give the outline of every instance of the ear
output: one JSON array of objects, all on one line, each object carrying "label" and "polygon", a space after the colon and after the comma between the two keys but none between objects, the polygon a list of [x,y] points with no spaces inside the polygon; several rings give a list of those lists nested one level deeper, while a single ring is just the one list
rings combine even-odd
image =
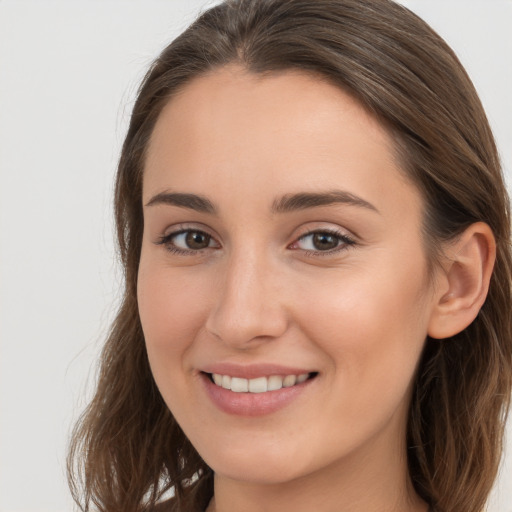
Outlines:
[{"label": "ear", "polygon": [[429,337],[441,339],[450,337],[464,330],[477,316],[486,298],[496,255],[496,245],[494,236],[489,226],[481,221],[469,226],[455,241],[448,244],[444,251],[445,259],[438,273],[437,284],[434,293],[434,305],[430,319],[428,333]]}]

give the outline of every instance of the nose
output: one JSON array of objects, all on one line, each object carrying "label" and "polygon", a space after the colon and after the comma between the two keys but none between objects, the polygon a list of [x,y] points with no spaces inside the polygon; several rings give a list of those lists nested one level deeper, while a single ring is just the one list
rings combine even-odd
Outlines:
[{"label": "nose", "polygon": [[218,300],[213,306],[207,319],[206,330],[224,343],[238,349],[248,349],[279,337],[288,329],[288,317],[284,303],[284,288],[278,276],[279,270],[271,265],[265,259],[254,254],[248,254],[245,250],[245,254],[234,256],[225,262],[223,270],[218,277],[221,281],[221,285]]}]

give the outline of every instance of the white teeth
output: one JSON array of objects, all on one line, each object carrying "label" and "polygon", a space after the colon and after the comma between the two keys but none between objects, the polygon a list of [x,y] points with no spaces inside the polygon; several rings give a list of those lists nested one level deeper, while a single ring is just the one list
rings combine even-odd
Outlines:
[{"label": "white teeth", "polygon": [[271,376],[267,378],[268,382],[268,383],[267,387],[268,391],[277,390],[282,388],[283,386],[283,378],[280,376]]},{"label": "white teeth", "polygon": [[284,387],[290,387],[304,382],[310,377],[308,373],[297,375],[288,375],[283,378],[277,374],[269,377],[260,377],[252,379],[248,379],[228,376],[229,375],[212,374],[213,380],[216,385],[228,390],[239,393],[243,392],[258,393],[262,393],[268,391],[278,390]]},{"label": "white teeth", "polygon": [[302,374],[297,377],[297,383],[301,383],[307,380],[307,379],[309,375],[308,373],[304,373],[306,374]]},{"label": "white teeth", "polygon": [[268,387],[267,381],[267,377],[259,377],[261,378],[250,379],[248,382],[248,388],[249,392],[254,393],[259,393],[266,392]]},{"label": "white teeth", "polygon": [[230,390],[231,388],[231,377],[226,375],[223,375],[222,377],[222,381],[221,386],[226,389]]},{"label": "white teeth", "polygon": [[232,377],[231,380],[231,390],[235,392],[248,392],[249,390],[249,381],[246,379],[242,378]]},{"label": "white teeth", "polygon": [[295,385],[297,378],[295,375],[287,375],[283,380],[283,387],[290,387],[294,385]]}]

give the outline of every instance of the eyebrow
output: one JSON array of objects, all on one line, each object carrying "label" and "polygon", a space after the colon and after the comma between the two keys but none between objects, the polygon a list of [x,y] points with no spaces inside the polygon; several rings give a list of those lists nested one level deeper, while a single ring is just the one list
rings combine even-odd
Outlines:
[{"label": "eyebrow", "polygon": [[379,213],[378,209],[373,205],[360,197],[346,191],[338,190],[316,193],[306,193],[288,194],[273,202],[272,211],[276,213],[284,213],[335,204],[344,204],[364,208]]},{"label": "eyebrow", "polygon": [[[274,201],[271,209],[273,213],[285,213],[312,208],[337,204],[344,204],[364,208],[379,213],[377,208],[367,201],[349,192],[340,190],[332,190],[327,192],[313,193],[305,192],[285,195],[279,198]],[[213,214],[217,214],[218,210],[210,200],[203,196],[189,193],[167,192],[161,192],[152,197],[145,206],[163,205],[170,205],[189,209],[203,213]]]},{"label": "eyebrow", "polygon": [[187,193],[162,192],[152,197],[146,205],[147,206],[162,205],[162,204],[176,206],[193,210],[204,213],[216,214],[217,210],[214,205],[210,200],[203,196]]}]

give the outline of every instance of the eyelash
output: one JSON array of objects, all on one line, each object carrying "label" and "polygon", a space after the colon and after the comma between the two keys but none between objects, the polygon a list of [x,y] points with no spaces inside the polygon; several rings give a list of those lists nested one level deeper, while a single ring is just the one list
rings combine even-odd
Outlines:
[{"label": "eyelash", "polygon": [[[308,232],[302,235],[294,242],[287,247],[289,248],[308,237],[319,234],[324,235],[333,236],[338,239],[338,244],[335,248],[323,251],[321,250],[303,250],[304,254],[309,257],[320,257],[332,255],[347,249],[352,246],[356,245],[356,241],[346,234],[336,230],[328,229],[316,229]],[[156,244],[165,246],[165,249],[174,254],[181,255],[196,255],[201,253],[210,247],[199,249],[191,249],[185,250],[173,245],[172,240],[179,235],[186,233],[195,233],[206,236],[213,239],[207,232],[197,229],[181,229],[164,236],[160,237]],[[295,248],[291,250],[299,250],[301,249]]]},{"label": "eyelash", "polygon": [[194,254],[195,255],[201,253],[208,248],[193,250],[195,249],[182,249],[176,246],[172,243],[172,239],[182,234],[187,233],[195,233],[203,235],[213,239],[208,233],[202,230],[196,229],[189,228],[178,230],[167,235],[162,236],[156,243],[157,245],[161,245],[165,246],[165,249],[174,254],[181,255],[185,255],[185,256]]},{"label": "eyelash", "polygon": [[338,244],[335,248],[323,251],[321,250],[304,250],[304,254],[309,257],[319,257],[330,256],[339,252],[346,250],[352,246],[356,245],[356,241],[345,233],[343,233],[334,229],[314,229],[302,235],[294,242],[289,247],[308,237],[319,234],[324,235],[332,236],[338,239]]}]

